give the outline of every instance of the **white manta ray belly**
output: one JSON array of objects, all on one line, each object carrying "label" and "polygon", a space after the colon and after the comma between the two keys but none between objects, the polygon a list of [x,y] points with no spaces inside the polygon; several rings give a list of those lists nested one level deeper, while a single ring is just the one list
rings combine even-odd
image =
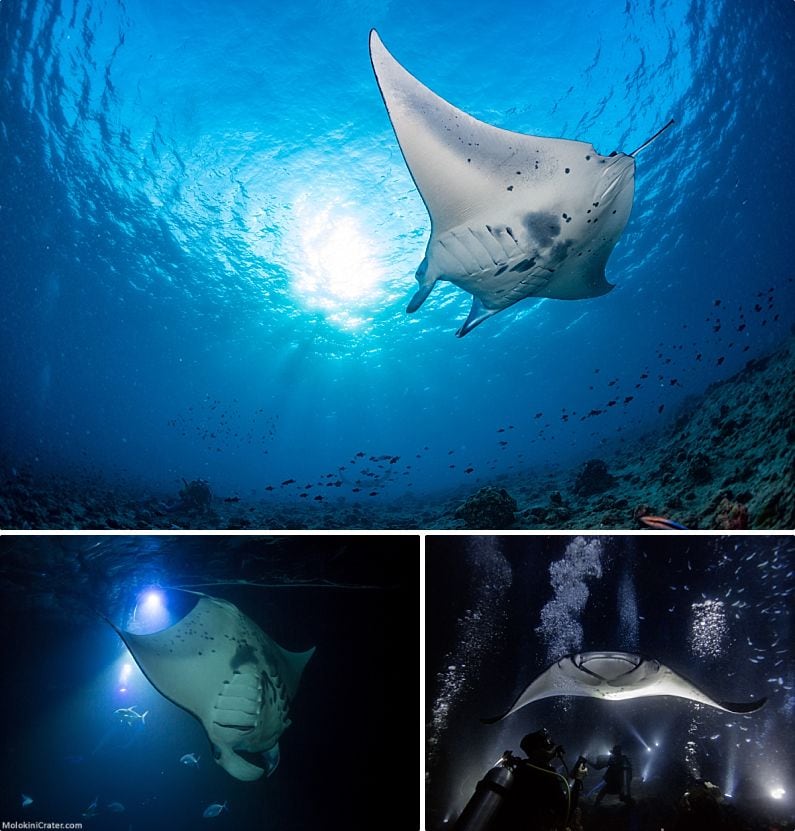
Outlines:
[{"label": "white manta ray belly", "polygon": [[425,256],[415,275],[420,287],[406,309],[411,313],[420,307],[438,280],[447,280],[473,295],[472,311],[457,334],[462,336],[490,316],[525,298],[583,299],[606,294],[612,287],[604,277],[605,264],[630,216],[634,192],[634,157],[620,152],[603,157],[587,142],[524,135],[488,125],[449,104],[415,79],[389,53],[374,30],[370,34],[370,54],[375,75],[405,161],[428,210],[432,228]]},{"label": "white manta ray belly", "polygon": [[522,692],[506,712],[494,718],[484,719],[484,723],[495,723],[530,703],[553,696],[578,696],[599,698],[612,701],[657,696],[668,696],[688,699],[723,711],[738,714],[748,714],[761,709],[767,699],[743,703],[723,702],[715,700],[685,678],[654,659],[649,659],[633,653],[615,652],[587,652],[565,656],[536,677]]},{"label": "white manta ray belly", "polygon": [[[234,672],[229,680],[224,681],[212,708],[212,720],[208,733],[217,760],[234,775],[244,779],[255,771],[249,769],[249,763],[237,755],[236,751],[262,752],[267,753],[277,746],[278,739],[291,722],[287,715],[289,704],[283,684],[278,676],[258,671],[254,664],[243,666]],[[261,774],[261,769],[254,766],[257,778]]]},{"label": "white manta ray belly", "polygon": [[146,677],[164,696],[196,717],[202,724],[212,744],[214,760],[235,778],[251,782],[266,773],[265,769],[243,758],[238,751],[266,754],[271,773],[278,757],[278,740],[290,723],[288,713],[306,663],[314,652],[314,648],[302,653],[294,653],[283,649],[235,606],[227,601],[194,592],[187,592],[200,597],[195,607],[176,624],[159,632],[143,635],[123,631],[108,621],[121,637]]}]

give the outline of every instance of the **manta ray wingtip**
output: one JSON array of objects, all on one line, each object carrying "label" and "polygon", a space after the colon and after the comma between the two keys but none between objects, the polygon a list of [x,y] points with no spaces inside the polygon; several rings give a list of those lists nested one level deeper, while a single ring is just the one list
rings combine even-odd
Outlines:
[{"label": "manta ray wingtip", "polygon": [[386,51],[386,49],[380,36],[377,30],[373,26],[370,30],[368,38],[369,52],[373,54],[374,49],[378,49]]},{"label": "manta ray wingtip", "polygon": [[767,697],[748,703],[724,702],[719,702],[720,707],[729,712],[736,714],[749,714],[754,713],[762,709],[765,705],[767,701]]}]

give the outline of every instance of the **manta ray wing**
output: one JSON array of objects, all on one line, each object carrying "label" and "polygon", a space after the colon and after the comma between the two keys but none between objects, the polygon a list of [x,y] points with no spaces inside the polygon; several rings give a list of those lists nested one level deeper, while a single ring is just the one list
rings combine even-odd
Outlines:
[{"label": "manta ray wing", "polygon": [[594,696],[593,688],[599,681],[575,668],[569,668],[574,656],[566,656],[546,669],[538,676],[521,692],[508,710],[497,716],[480,720],[484,723],[491,724],[501,720],[532,702],[555,696]]},{"label": "manta ray wing", "polygon": [[161,694],[196,717],[202,724],[212,744],[215,761],[234,777],[244,781],[253,781],[266,771],[246,760],[235,751],[266,752],[276,747],[280,736],[290,723],[288,712],[306,663],[314,652],[314,648],[302,653],[293,653],[283,649],[230,602],[191,591],[200,598],[190,612],[175,625],[155,633],[142,635],[123,631],[108,621],[122,639],[145,676]]},{"label": "manta ray wing", "polygon": [[722,702],[716,700],[706,694],[693,683],[664,665],[660,665],[660,676],[652,691],[645,692],[646,695],[662,695],[683,698],[697,702],[725,712],[736,714],[747,714],[755,712],[763,707],[767,699],[763,698],[756,701],[746,703]]},{"label": "manta ray wing", "polygon": [[644,697],[670,696],[691,700],[726,712],[745,714],[756,712],[765,704],[766,698],[747,703],[720,702],[709,696],[696,685],[654,659],[647,659],[633,653],[611,652],[589,652],[566,656],[542,672],[523,690],[509,709],[501,715],[481,720],[489,724],[497,722],[532,702],[557,695],[593,697],[609,700],[622,700]]},{"label": "manta ray wing", "polygon": [[416,312],[438,280],[447,280],[473,295],[472,311],[458,333],[461,337],[485,319],[527,297],[577,299],[600,296],[613,288],[606,280],[603,268],[630,215],[634,191],[634,158],[625,154],[601,155],[587,142],[524,135],[489,125],[456,108],[424,86],[393,58],[374,29],[370,35],[370,53],[374,72],[403,156],[431,218],[431,234],[424,258],[415,276],[420,286],[406,310]]}]

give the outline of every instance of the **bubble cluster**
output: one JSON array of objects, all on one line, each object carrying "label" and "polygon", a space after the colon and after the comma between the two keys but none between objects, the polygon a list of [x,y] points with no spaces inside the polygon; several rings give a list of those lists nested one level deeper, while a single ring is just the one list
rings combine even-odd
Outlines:
[{"label": "bubble cluster", "polygon": [[575,537],[566,548],[562,559],[551,563],[549,571],[553,597],[541,610],[541,623],[535,630],[547,645],[548,662],[552,663],[562,656],[578,650],[582,646],[583,632],[580,618],[589,598],[589,591],[586,580],[590,578],[601,578],[603,545],[602,538],[591,538]]},{"label": "bubble cluster", "polygon": [[479,680],[480,666],[487,651],[493,647],[504,621],[504,596],[511,583],[512,575],[510,567],[500,549],[498,541],[492,537],[474,537],[467,547],[467,568],[476,581],[473,586],[473,604],[459,618],[456,625],[456,642],[443,661],[444,669],[436,675],[438,692],[431,711],[428,738],[429,759],[433,759],[442,736],[447,727],[450,714],[463,693]]},{"label": "bubble cluster", "polygon": [[723,601],[707,599],[692,604],[692,614],[689,641],[691,651],[695,656],[705,658],[715,658],[720,656],[727,636],[727,629],[725,609]]},{"label": "bubble cluster", "polygon": [[618,597],[621,645],[624,650],[637,650],[639,645],[639,616],[637,598],[634,584],[630,572],[624,572],[619,587]]}]

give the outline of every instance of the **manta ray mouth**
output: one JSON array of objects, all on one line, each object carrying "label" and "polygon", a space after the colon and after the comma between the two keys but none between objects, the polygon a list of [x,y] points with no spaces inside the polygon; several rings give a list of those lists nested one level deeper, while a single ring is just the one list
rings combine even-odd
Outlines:
[{"label": "manta ray mouth", "polygon": [[[598,680],[611,684],[620,683],[625,676],[629,675],[639,668],[644,661],[642,656],[627,653],[619,656],[615,653],[599,653],[593,652],[575,654],[568,659],[578,670]],[[557,665],[563,666],[563,659]]]}]

